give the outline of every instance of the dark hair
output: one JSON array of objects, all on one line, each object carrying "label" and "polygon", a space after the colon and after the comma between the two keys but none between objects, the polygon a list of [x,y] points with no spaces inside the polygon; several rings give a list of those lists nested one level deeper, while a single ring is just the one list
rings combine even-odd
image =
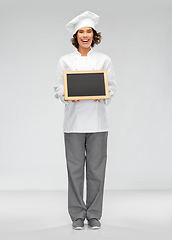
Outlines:
[{"label": "dark hair", "polygon": [[[93,32],[93,40],[91,44],[91,47],[94,47],[95,43],[97,45],[101,42],[102,36],[101,37],[101,32],[97,33],[97,31],[92,28]],[[74,46],[74,48],[75,46],[78,50],[79,46],[77,39],[77,35],[78,31],[73,35],[73,38],[71,38],[71,41]]]}]

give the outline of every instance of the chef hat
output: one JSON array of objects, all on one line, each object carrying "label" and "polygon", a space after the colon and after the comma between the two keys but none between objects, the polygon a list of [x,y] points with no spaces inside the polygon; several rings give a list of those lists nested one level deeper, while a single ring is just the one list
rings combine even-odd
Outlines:
[{"label": "chef hat", "polygon": [[83,27],[91,27],[96,30],[95,27],[95,26],[98,22],[99,20],[99,16],[94,13],[89,11],[85,11],[85,12],[77,16],[73,19],[66,25],[66,29],[73,33],[74,34],[75,34],[77,30]]}]

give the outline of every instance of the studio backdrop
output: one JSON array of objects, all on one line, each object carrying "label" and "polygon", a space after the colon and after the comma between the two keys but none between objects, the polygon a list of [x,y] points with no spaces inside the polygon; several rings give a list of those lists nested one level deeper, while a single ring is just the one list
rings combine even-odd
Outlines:
[{"label": "studio backdrop", "polygon": [[106,54],[111,57],[115,72],[117,87],[117,92],[107,109],[109,122],[108,155],[106,174],[105,189],[167,189],[172,188],[172,92],[172,70],[171,66],[172,46],[172,25],[172,4],[170,0],[137,0],[108,0],[104,2],[88,0],[85,6],[78,0],[70,1],[44,0],[0,0],[1,17],[0,46],[1,69],[0,76],[0,117],[1,121],[0,128],[0,190],[35,189],[67,189],[67,173],[64,147],[63,126],[64,105],[55,99],[53,87],[57,63],[60,57],[75,50],[70,41],[71,35],[65,28],[66,24],[75,16],[87,10],[94,12],[101,17],[96,29],[101,32],[103,37],[100,45],[95,46],[95,50]]}]

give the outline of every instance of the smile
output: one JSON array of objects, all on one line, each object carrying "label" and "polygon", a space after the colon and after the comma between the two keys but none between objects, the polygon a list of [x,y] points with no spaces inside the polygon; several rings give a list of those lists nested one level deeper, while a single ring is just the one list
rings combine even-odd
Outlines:
[{"label": "smile", "polygon": [[86,40],[80,40],[84,43],[90,42],[89,41],[89,39],[84,39]]}]

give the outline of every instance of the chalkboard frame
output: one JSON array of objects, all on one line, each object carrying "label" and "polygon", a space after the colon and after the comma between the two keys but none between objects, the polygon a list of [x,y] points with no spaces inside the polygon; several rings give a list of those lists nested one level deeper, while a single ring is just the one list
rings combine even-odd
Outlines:
[{"label": "chalkboard frame", "polygon": [[[109,99],[109,92],[108,83],[107,70],[92,70],[90,71],[63,71],[64,89],[64,99],[67,100],[86,100],[103,99]],[[102,75],[102,76],[99,74],[96,75],[98,81],[99,77],[97,76],[101,76],[101,81],[102,83],[102,78],[103,75],[104,85],[102,91],[104,91],[105,94],[101,95],[97,95],[85,96],[87,95],[81,96],[69,96],[68,93],[68,80],[70,75],[72,74],[76,74],[76,76],[80,77],[81,75],[82,74],[83,74],[88,77],[89,77],[89,74],[95,74],[97,73],[101,73]],[[88,83],[84,80],[85,81],[84,84]],[[92,86],[89,85],[90,89]],[[85,76],[84,79],[86,79]],[[90,85],[90,82],[89,83]]]}]

